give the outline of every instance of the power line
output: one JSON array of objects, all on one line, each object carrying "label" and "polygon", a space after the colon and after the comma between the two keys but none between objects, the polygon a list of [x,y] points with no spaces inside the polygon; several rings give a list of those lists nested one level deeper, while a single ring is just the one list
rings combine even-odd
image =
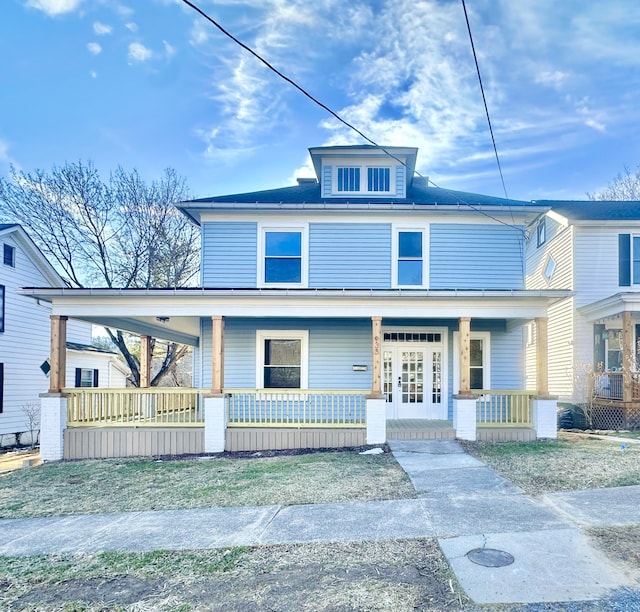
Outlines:
[{"label": "power line", "polygon": [[497,148],[486,99],[481,75],[469,20],[466,7],[465,0],[461,0],[464,12],[468,32],[475,64],[486,115],[498,168],[505,196],[508,199],[507,191],[503,175]]},{"label": "power line", "polygon": [[[207,20],[226,36],[252,55],[269,69],[296,89],[306,97],[319,106],[340,122],[360,136],[366,141],[398,162],[408,169],[407,163],[374,141],[360,130],[343,118],[337,113],[275,67],[251,48],[233,35],[203,10],[189,0],[181,0],[187,5]],[[485,216],[497,222],[521,231],[526,236],[525,232],[517,225],[504,222],[467,202],[457,197],[460,203]],[[449,193],[454,193],[446,188],[439,187],[434,182],[427,178],[427,182],[437,188]],[[413,172],[420,177],[424,178],[415,168]],[[487,109],[486,100],[484,109]]]}]

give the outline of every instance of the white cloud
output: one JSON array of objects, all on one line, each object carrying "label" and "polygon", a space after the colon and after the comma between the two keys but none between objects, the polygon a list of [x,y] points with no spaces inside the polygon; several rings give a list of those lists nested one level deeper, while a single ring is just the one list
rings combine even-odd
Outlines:
[{"label": "white cloud", "polygon": [[544,71],[535,76],[535,82],[544,85],[552,87],[558,89],[566,80],[568,75],[561,71],[558,70],[554,71]]},{"label": "white cloud", "polygon": [[108,25],[97,21],[93,23],[93,30],[95,34],[100,35],[107,35],[112,33],[112,26]]},{"label": "white cloud", "polygon": [[83,0],[28,0],[26,6],[40,10],[51,16],[72,12],[79,7]]},{"label": "white cloud", "polygon": [[201,45],[208,41],[210,31],[205,22],[201,19],[195,19],[192,27],[190,31],[190,36],[189,40],[191,45],[196,46]]},{"label": "white cloud", "polygon": [[96,77],[97,79],[97,72],[93,70],[91,71],[90,72],[90,76],[95,79]]},{"label": "white cloud", "polygon": [[16,169],[20,170],[20,166],[14,158],[9,154],[9,150],[10,146],[8,142],[0,138],[0,168],[3,167],[9,168],[12,164]]},{"label": "white cloud", "polygon": [[128,48],[128,57],[131,62],[144,62],[152,58],[153,52],[149,49],[140,43],[131,43]]},{"label": "white cloud", "polygon": [[174,47],[165,40],[163,40],[163,43],[166,57],[169,59],[175,55],[176,51],[175,47]]},{"label": "white cloud", "polygon": [[101,53],[102,49],[101,45],[95,42],[91,42],[87,44],[87,48],[89,52],[95,55],[97,55]]},{"label": "white cloud", "polygon": [[588,119],[585,121],[585,125],[599,132],[605,132],[606,130],[606,125],[594,119]]},{"label": "white cloud", "polygon": [[137,32],[138,28],[137,24],[133,22],[127,22],[125,25],[126,28],[132,32]]}]

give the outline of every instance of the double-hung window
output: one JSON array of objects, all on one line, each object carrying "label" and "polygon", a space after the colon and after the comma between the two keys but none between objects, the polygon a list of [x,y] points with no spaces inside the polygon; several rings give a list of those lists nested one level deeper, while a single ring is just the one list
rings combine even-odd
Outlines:
[{"label": "double-hung window", "polygon": [[390,168],[386,167],[369,167],[367,170],[367,186],[369,192],[390,192]]},{"label": "double-hung window", "polygon": [[97,369],[79,368],[75,368],[75,387],[98,387],[99,379],[99,372]]},{"label": "double-hung window", "polygon": [[536,241],[537,247],[541,247],[546,241],[546,218],[544,217],[539,220],[537,225],[536,232]]},{"label": "double-hung window", "polygon": [[306,232],[304,228],[275,228],[265,227],[262,231],[262,255],[260,284],[268,286],[288,286],[293,285],[306,286]]},{"label": "double-hung window", "polygon": [[[470,389],[474,390],[491,389],[490,355],[491,353],[490,346],[490,332],[476,332],[472,331],[470,335],[470,353],[469,357],[470,379]],[[454,364],[454,386],[459,390],[460,372],[460,343],[459,332],[455,331],[453,336]]]},{"label": "double-hung window", "polygon": [[257,330],[257,387],[267,389],[271,388],[300,389],[307,388],[307,372],[308,332],[304,330]]},{"label": "double-hung window", "polygon": [[624,234],[619,234],[618,239],[619,263],[619,286],[625,286],[640,285],[640,235]]},{"label": "double-hung window", "polygon": [[395,228],[393,246],[394,252],[393,285],[399,287],[423,287],[427,285],[427,274],[425,258],[427,229]]}]

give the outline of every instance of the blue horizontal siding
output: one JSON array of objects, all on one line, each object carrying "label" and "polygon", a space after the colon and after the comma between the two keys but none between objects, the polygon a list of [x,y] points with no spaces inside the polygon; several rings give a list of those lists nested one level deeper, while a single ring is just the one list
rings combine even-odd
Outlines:
[{"label": "blue horizontal siding", "polygon": [[202,227],[202,283],[204,287],[246,288],[257,287],[257,224],[253,222],[205,222]]},{"label": "blue horizontal siding", "polygon": [[403,198],[407,195],[405,194],[406,182],[406,171],[404,166],[400,165],[396,167],[396,183],[395,196],[398,197]]},{"label": "blue horizontal siding", "polygon": [[524,287],[524,273],[523,266],[524,250],[523,235],[518,229],[503,225],[475,224],[445,224],[431,223],[430,228],[430,289],[520,289]]},{"label": "blue horizontal siding", "polygon": [[389,288],[391,284],[391,224],[359,223],[312,223],[309,227],[309,286],[313,288]]},{"label": "blue horizontal siding", "polygon": [[524,344],[523,328],[519,325],[502,332],[492,332],[491,337],[491,388],[496,389],[525,389],[524,372]]},{"label": "blue horizontal siding", "polygon": [[[256,330],[309,330],[309,389],[361,389],[366,390],[371,388],[371,319],[335,319],[331,320],[309,319],[291,320],[269,319],[242,319],[226,318],[225,324],[224,387],[229,388],[254,388],[256,384]],[[211,319],[202,318],[203,385],[207,389],[211,384],[211,350],[212,332]],[[367,372],[353,372],[353,364],[367,364]]]}]

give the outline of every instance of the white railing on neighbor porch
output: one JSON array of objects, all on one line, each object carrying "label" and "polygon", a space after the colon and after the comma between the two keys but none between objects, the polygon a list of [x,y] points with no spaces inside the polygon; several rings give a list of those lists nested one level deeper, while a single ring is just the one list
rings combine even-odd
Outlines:
[{"label": "white railing on neighbor porch", "polygon": [[473,393],[478,395],[476,405],[477,423],[478,427],[533,427],[530,408],[531,392],[519,390],[474,390]]},{"label": "white railing on neighbor porch", "polygon": [[63,393],[67,400],[67,423],[69,427],[106,426],[113,427],[149,426],[190,427],[203,426],[204,420],[202,396],[207,390],[188,388],[136,388],[119,389],[107,388],[74,388],[64,389]]},{"label": "white railing on neighbor porch", "polygon": [[366,396],[369,391],[359,390],[266,390],[244,389],[224,389],[227,396],[227,426],[232,427],[256,427],[337,428],[342,427],[357,428],[366,427]]}]

